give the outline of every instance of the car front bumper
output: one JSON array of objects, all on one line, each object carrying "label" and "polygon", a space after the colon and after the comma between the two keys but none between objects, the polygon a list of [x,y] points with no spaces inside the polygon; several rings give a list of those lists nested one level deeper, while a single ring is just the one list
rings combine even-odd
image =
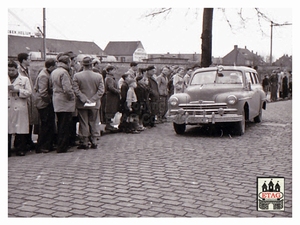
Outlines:
[{"label": "car front bumper", "polygon": [[166,118],[168,118],[168,121],[173,122],[177,124],[189,124],[191,125],[196,124],[211,124],[227,122],[238,122],[243,120],[243,119],[242,115],[234,114],[225,114],[221,115],[213,113],[209,115],[194,115],[180,114],[170,115]]}]

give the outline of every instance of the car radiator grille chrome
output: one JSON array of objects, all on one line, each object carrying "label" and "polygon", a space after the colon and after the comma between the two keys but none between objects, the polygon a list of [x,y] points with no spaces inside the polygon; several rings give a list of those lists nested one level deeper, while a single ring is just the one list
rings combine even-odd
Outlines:
[{"label": "car radiator grille chrome", "polygon": [[210,115],[214,113],[215,114],[219,114],[219,109],[224,109],[221,111],[225,113],[224,114],[236,113],[238,109],[228,108],[226,103],[216,103],[202,104],[198,104],[190,103],[188,104],[179,104],[179,107],[185,111],[185,113],[187,113],[190,115]]}]

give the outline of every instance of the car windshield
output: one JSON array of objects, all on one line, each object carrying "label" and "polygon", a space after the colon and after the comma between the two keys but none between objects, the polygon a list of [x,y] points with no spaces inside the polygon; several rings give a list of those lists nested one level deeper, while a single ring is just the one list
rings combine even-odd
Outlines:
[{"label": "car windshield", "polygon": [[190,85],[211,84],[217,83],[218,84],[242,84],[242,73],[241,71],[231,70],[224,70],[221,72],[217,73],[217,71],[208,71],[196,73],[193,77],[191,81]]}]

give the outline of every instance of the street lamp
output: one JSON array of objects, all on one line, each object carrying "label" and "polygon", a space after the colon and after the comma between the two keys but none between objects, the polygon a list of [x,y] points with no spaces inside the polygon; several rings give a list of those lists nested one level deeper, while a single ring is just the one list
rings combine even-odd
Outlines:
[{"label": "street lamp", "polygon": [[285,23],[281,24],[275,23],[272,21],[271,22],[271,35],[270,39],[271,37],[270,44],[270,65],[272,65],[272,46],[273,32],[273,26],[279,26],[292,25],[292,23]]}]

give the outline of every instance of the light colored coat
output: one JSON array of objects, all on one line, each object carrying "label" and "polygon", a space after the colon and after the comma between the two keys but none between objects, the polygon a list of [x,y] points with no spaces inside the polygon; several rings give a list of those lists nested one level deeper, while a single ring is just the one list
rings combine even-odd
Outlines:
[{"label": "light colored coat", "polygon": [[73,89],[71,76],[69,74],[67,70],[67,65],[64,64],[59,62],[57,68],[53,71],[52,72],[50,76],[50,81],[53,91],[53,101],[54,111],[57,112],[74,112],[75,110],[75,95]]},{"label": "light colored coat", "polygon": [[28,99],[27,100],[28,107],[29,113],[29,124],[32,125],[37,125],[39,122],[39,116],[38,111],[35,104],[35,93],[33,90],[34,88],[32,79],[30,73],[27,73],[21,65],[19,65],[18,70],[19,74],[28,78],[29,80],[32,92],[32,93]]},{"label": "light colored coat", "polygon": [[19,94],[17,93],[12,93],[8,90],[8,133],[11,134],[25,134],[29,133],[29,122],[28,105],[27,103],[32,93],[30,82],[28,78],[19,74],[15,81],[12,83],[10,82],[10,78],[8,76],[8,84],[10,84],[14,85],[15,88],[19,89]]},{"label": "light colored coat", "polygon": [[76,97],[76,108],[81,109],[85,108],[84,105],[88,100],[97,104],[93,107],[88,107],[98,109],[100,108],[100,100],[104,92],[104,84],[102,76],[98,73],[94,72],[90,70],[84,70],[84,71],[77,73],[74,74],[73,81],[73,86]]}]

